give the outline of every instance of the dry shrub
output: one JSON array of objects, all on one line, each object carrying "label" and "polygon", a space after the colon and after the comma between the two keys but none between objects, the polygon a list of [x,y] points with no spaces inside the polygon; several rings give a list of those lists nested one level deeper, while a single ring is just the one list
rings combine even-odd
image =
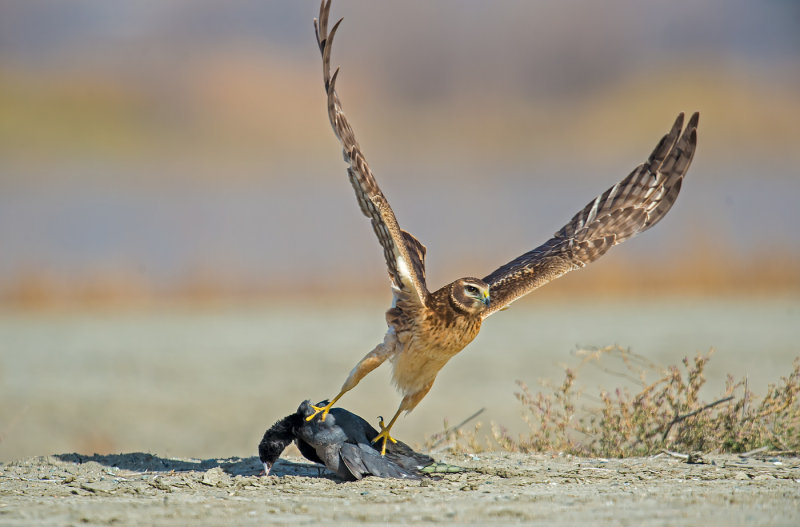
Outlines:
[{"label": "dry shrub", "polygon": [[[558,386],[544,386],[544,390],[534,394],[524,382],[518,381],[520,390],[515,394],[522,406],[529,431],[514,438],[500,425],[492,424],[492,440],[503,450],[518,452],[554,451],[586,456],[621,457],[651,454],[665,449],[686,452],[743,452],[762,447],[785,451],[800,451],[800,356],[795,360],[790,374],[768,388],[761,399],[748,389],[746,379],[736,382],[729,374],[724,393],[707,403],[700,398],[700,391],[705,382],[704,372],[713,352],[698,355],[692,360],[685,358],[682,366],[658,367],[643,357],[615,345],[601,349],[583,351],[584,358],[578,370],[588,364],[597,366],[607,373],[622,377],[636,388],[617,388],[613,392],[601,391],[596,399],[584,395],[577,386],[577,370],[566,368],[564,381]],[[447,438],[452,448],[462,451],[479,451],[483,449],[479,438],[479,425],[472,431],[451,430]],[[604,366],[610,359],[617,359],[625,366],[620,372]]]}]

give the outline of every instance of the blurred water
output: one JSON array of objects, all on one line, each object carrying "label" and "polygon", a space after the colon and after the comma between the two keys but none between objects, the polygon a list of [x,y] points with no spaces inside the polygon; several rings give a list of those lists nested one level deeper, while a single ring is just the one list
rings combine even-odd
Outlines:
[{"label": "blurred water", "polygon": [[[48,273],[60,279],[87,280],[99,273],[123,271],[159,288],[179,285],[194,272],[202,271],[234,276],[240,283],[308,285],[312,279],[330,281],[341,277],[383,283],[385,275],[378,245],[368,224],[357,208],[343,168],[334,163],[333,174],[293,174],[280,184],[268,180],[242,185],[206,182],[188,186],[135,187],[106,185],[71,187],[67,184],[43,187],[9,186],[0,195],[0,292],[31,270]],[[625,174],[626,170],[598,174],[570,166],[559,168],[537,167],[529,172],[465,173],[457,185],[451,175],[438,173],[434,177],[390,171],[381,180],[402,226],[428,246],[428,272],[434,285],[449,282],[454,275],[485,275],[499,265],[545,241],[579,209]],[[733,264],[753,261],[757,256],[777,248],[787,255],[800,245],[800,207],[796,206],[800,180],[790,167],[772,167],[768,178],[754,176],[758,167],[706,166],[700,159],[689,175],[680,197],[668,218],[651,232],[611,252],[629,259],[647,254],[663,262],[693,254],[688,251],[725,249]]]},{"label": "blurred water", "polygon": [[[316,304],[148,312],[23,314],[6,311],[0,321],[0,459],[70,451],[148,451],[177,456],[251,455],[265,427],[293,410],[303,398],[320,399],[334,395],[352,366],[383,337],[383,305],[370,303],[339,308],[323,302]],[[800,356],[800,298],[758,301],[750,299],[710,302],[602,302],[554,305],[532,297],[489,319],[477,340],[445,367],[429,395],[412,414],[398,421],[397,436],[415,442],[441,429],[444,417],[455,423],[479,408],[487,409],[481,420],[501,422],[513,431],[523,431],[513,382],[519,378],[535,388],[539,379],[561,382],[564,364],[575,366],[579,360],[573,354],[578,347],[618,344],[661,364],[677,364],[683,357],[717,348],[707,371],[709,400],[722,389],[725,374],[748,378],[749,386],[758,393],[790,370],[794,358]],[[390,384],[388,365],[375,371],[340,402],[370,420],[393,413],[400,399]],[[580,371],[590,394],[601,384],[610,389],[623,382],[588,368]]]}]

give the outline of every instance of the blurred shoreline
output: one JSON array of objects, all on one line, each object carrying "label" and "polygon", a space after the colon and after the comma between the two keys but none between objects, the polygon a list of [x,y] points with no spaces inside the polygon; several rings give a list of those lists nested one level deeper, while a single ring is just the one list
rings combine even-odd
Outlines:
[{"label": "blurred shoreline", "polygon": [[[305,283],[295,277],[268,283],[241,282],[231,275],[207,273],[178,281],[165,288],[144,280],[140,275],[121,271],[95,274],[91,278],[80,281],[33,272],[11,283],[0,294],[0,310],[44,311],[70,309],[151,309],[174,306],[207,308],[242,305],[258,305],[275,303],[319,303],[331,306],[390,301],[389,280],[317,277]],[[635,261],[623,260],[606,265],[595,264],[587,270],[578,270],[530,294],[539,299],[558,302],[582,301],[591,298],[618,299],[693,298],[697,299],[728,298],[774,299],[800,297],[800,257],[789,254],[776,254],[766,260],[760,257],[748,261],[740,259],[733,264],[720,265],[719,261],[708,256],[671,262],[667,264],[639,259]]]}]

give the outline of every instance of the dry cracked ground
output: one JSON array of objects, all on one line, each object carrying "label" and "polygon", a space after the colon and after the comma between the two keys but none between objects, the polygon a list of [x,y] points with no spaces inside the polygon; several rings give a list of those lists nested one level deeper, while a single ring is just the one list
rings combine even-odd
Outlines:
[{"label": "dry cracked ground", "polygon": [[495,453],[470,456],[446,455],[440,460],[468,468],[467,472],[414,481],[367,478],[358,482],[342,482],[326,470],[295,457],[280,460],[269,477],[258,476],[261,466],[257,458],[198,459],[169,459],[143,453],[86,456],[73,454],[37,457],[0,465],[0,525],[84,525],[89,524],[228,525],[405,524],[496,525],[505,524],[588,525],[600,523],[649,526],[654,525],[800,525],[800,457],[761,455],[746,457],[732,455],[708,456],[693,464],[666,454],[646,458],[594,459],[560,455]]}]

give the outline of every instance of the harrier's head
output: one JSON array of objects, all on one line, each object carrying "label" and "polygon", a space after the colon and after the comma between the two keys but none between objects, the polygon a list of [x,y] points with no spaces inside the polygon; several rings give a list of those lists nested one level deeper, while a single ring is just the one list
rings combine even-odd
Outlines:
[{"label": "harrier's head", "polygon": [[489,285],[477,278],[468,277],[457,280],[451,284],[450,291],[450,301],[455,309],[470,315],[478,316],[487,310],[490,304]]}]

